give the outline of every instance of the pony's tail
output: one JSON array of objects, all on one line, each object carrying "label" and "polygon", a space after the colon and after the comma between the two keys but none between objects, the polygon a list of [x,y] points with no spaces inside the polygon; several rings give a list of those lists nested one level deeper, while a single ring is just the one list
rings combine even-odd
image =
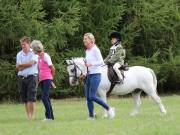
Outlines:
[{"label": "pony's tail", "polygon": [[155,74],[153,70],[151,68],[150,71],[153,77],[154,88],[157,93],[157,79]]}]

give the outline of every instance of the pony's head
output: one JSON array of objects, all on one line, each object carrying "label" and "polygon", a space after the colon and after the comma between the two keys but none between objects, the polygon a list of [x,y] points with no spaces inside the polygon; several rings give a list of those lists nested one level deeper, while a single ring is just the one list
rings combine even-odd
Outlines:
[{"label": "pony's head", "polygon": [[74,58],[67,60],[66,61],[67,65],[67,69],[69,77],[69,82],[71,86],[74,86],[79,84],[79,79],[81,75],[85,75],[87,74],[87,70],[85,66],[85,62],[84,58],[80,57],[82,58]]}]

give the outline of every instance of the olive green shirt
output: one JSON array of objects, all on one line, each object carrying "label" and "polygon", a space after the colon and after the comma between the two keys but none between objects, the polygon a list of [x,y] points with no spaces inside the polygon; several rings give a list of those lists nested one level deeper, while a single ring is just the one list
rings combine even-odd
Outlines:
[{"label": "olive green shirt", "polygon": [[118,63],[116,62],[123,63],[124,65],[125,51],[120,43],[118,44],[116,44],[111,47],[108,55],[105,59],[104,61],[106,64],[109,63],[113,64]]}]

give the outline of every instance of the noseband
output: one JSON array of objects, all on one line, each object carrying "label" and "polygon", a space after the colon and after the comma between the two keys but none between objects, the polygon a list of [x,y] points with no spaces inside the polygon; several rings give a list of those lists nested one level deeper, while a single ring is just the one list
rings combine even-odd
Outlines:
[{"label": "noseband", "polygon": [[71,75],[68,77],[74,77],[76,82],[79,78],[77,75],[77,69],[79,69],[81,73],[80,76],[83,75],[83,72],[75,62],[73,61],[74,62],[70,64],[67,66],[73,65],[74,67],[74,68],[70,70],[75,73],[73,74],[75,75]]}]

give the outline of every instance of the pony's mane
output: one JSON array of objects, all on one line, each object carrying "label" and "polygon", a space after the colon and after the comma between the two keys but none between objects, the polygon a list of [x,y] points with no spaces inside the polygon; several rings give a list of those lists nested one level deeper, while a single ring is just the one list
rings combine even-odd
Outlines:
[{"label": "pony's mane", "polygon": [[[73,60],[74,62],[82,63],[83,64],[85,59],[83,57],[74,57],[71,60]],[[82,63],[83,62],[83,63]]]},{"label": "pony's mane", "polygon": [[75,60],[81,60],[85,58],[81,57],[73,57],[70,59]]}]

